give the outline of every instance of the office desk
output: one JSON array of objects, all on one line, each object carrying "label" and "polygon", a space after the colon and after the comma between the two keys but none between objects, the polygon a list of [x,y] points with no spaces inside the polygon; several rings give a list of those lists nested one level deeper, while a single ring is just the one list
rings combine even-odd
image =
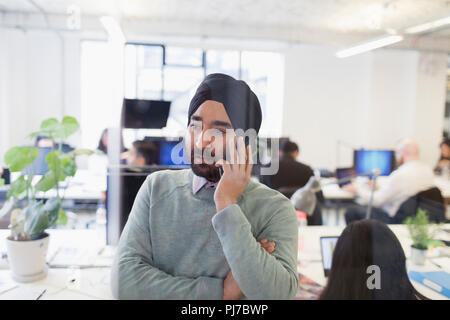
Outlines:
[{"label": "office desk", "polygon": [[[325,199],[334,200],[351,200],[355,198],[354,195],[340,188],[337,183],[333,183],[337,180],[334,178],[322,178],[320,181]],[[440,176],[435,176],[434,181],[435,184],[440,190],[445,200],[450,200],[450,180],[444,178]],[[381,186],[386,183],[386,177],[382,176],[377,178],[377,183]],[[364,178],[359,180],[364,182],[368,178]]]},{"label": "office desk", "polygon": [[[12,283],[17,286],[5,292],[0,292],[0,300],[15,299],[36,299],[45,289],[46,291],[40,299],[44,300],[49,299],[57,299],[61,300],[68,299],[113,299],[110,288],[110,267],[105,267],[90,268],[82,269],[74,267],[70,268],[49,268],[47,277],[39,281],[31,283],[15,283],[12,279],[9,269],[0,268],[0,286],[6,282]],[[79,252],[85,253],[92,256],[90,257],[83,256],[81,260],[97,260],[96,264],[98,265],[97,252],[104,247],[105,242],[103,235],[95,230],[53,230],[47,230],[50,235],[49,248],[47,256],[47,262],[51,259],[59,248],[76,248],[80,250]],[[9,235],[10,231],[4,229],[0,231],[0,252],[6,252],[5,238]],[[106,265],[112,263],[112,252],[114,252],[114,248],[108,248],[109,253],[101,259]],[[5,267],[3,262],[0,266]]]},{"label": "office desk", "polygon": [[[299,238],[298,271],[323,286],[326,285],[326,278],[324,277],[323,268],[321,260],[320,241],[320,237],[325,236],[339,236],[345,227],[335,226],[308,226],[299,228]],[[431,263],[428,258],[425,266],[416,266],[411,264],[409,260],[411,240],[406,226],[402,225],[388,225],[396,235],[400,242],[407,258],[407,269],[418,271],[437,271],[442,270]],[[412,281],[415,288],[422,294],[431,299],[448,299],[448,298],[430,289],[419,283]],[[447,233],[443,232],[437,236],[448,237]],[[444,228],[449,229],[450,224],[446,224]],[[449,273],[450,270],[443,270]]]},{"label": "office desk", "polygon": [[[36,299],[42,291],[47,290],[40,299],[113,299],[110,288],[110,268],[101,268],[81,269],[73,268],[59,269],[49,268],[48,275],[45,279],[33,283],[25,284],[17,283],[15,288],[0,294],[0,300],[9,299]],[[344,227],[334,226],[310,226],[299,228],[299,238],[298,271],[322,285],[326,285],[326,279],[323,274],[323,269],[321,259],[320,244],[319,240],[321,236],[339,236]],[[104,246],[104,241],[95,230],[48,230],[51,235],[48,256],[49,260],[60,246],[87,249],[95,252]],[[411,241],[406,227],[402,225],[390,225],[391,228],[398,238],[407,257],[409,257]],[[417,290],[429,298],[434,299],[447,299],[447,298],[416,282],[412,281]],[[413,266],[407,261],[408,270],[427,271],[441,270],[429,262],[423,267]],[[9,230],[0,230],[0,252],[6,251],[4,239],[9,235]],[[0,284],[5,281],[11,281],[10,269],[0,269]],[[106,258],[112,260],[112,253]],[[450,224],[446,224],[445,228],[450,229]],[[115,248],[111,248],[113,253]],[[70,281],[75,278],[75,282]]]},{"label": "office desk", "polygon": [[[60,196],[64,196],[65,200],[84,200],[97,201],[102,199],[102,192],[106,190],[106,174],[102,174],[98,172],[94,172],[80,169],[76,172],[75,176],[66,178],[66,181],[60,183]],[[56,196],[56,191],[53,189],[46,192],[37,192],[36,197],[40,199],[47,199]],[[11,175],[11,180],[14,181],[21,174],[16,172]],[[0,192],[7,192],[9,189],[9,185],[0,187]],[[33,183],[34,184],[38,182],[42,176],[34,176]]]},{"label": "office desk", "polygon": [[335,179],[330,179],[326,178],[328,179],[321,179],[322,191],[325,199],[332,200],[350,200],[355,199],[355,196],[351,193],[340,188],[338,184],[333,183],[331,184],[326,184],[333,181],[335,181]]}]

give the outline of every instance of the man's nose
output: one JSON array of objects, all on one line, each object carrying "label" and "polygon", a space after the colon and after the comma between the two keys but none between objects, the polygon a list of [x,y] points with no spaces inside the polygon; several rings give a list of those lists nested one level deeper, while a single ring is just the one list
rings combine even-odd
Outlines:
[{"label": "man's nose", "polygon": [[206,147],[207,147],[211,144],[213,140],[211,136],[207,134],[205,134],[205,131],[200,132],[195,138],[195,147],[202,150]]}]

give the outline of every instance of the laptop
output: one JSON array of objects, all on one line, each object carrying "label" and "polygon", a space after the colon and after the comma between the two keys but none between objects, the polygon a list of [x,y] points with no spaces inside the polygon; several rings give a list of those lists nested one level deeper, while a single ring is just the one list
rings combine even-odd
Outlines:
[{"label": "laptop", "polygon": [[332,259],[335,247],[339,237],[337,236],[325,236],[320,238],[321,253],[323,268],[325,277],[328,277],[329,274],[331,269],[332,263]]},{"label": "laptop", "polygon": [[349,179],[338,183],[341,188],[346,185],[351,183],[351,179],[350,178],[355,176],[356,172],[355,168],[351,167],[353,168],[337,168],[336,171],[336,177],[338,181],[342,179],[349,178]]}]

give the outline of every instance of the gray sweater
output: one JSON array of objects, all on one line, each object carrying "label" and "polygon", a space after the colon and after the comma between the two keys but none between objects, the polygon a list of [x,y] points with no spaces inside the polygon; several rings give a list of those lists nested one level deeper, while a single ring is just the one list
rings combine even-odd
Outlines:
[{"label": "gray sweater", "polygon": [[[176,171],[167,170],[153,173],[148,176],[139,191],[119,242],[118,252],[112,270],[112,288],[114,296],[121,299],[223,299],[223,281],[231,268],[234,276],[246,299],[293,299],[298,288],[297,262],[298,232],[295,210],[289,200],[279,193],[257,182],[250,181],[237,203],[229,206],[217,213],[213,198],[215,189],[203,188],[194,195],[192,188],[193,172],[189,169]],[[258,241],[265,238],[276,243],[275,251],[270,255],[260,245]]]}]

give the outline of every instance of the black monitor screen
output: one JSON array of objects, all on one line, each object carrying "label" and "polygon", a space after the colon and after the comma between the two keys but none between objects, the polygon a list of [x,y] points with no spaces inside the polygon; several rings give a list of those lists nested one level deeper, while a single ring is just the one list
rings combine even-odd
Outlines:
[{"label": "black monitor screen", "polygon": [[165,127],[167,122],[171,103],[170,101],[147,100],[133,99],[124,99],[122,114],[122,120],[123,128],[146,129],[159,129]]}]

